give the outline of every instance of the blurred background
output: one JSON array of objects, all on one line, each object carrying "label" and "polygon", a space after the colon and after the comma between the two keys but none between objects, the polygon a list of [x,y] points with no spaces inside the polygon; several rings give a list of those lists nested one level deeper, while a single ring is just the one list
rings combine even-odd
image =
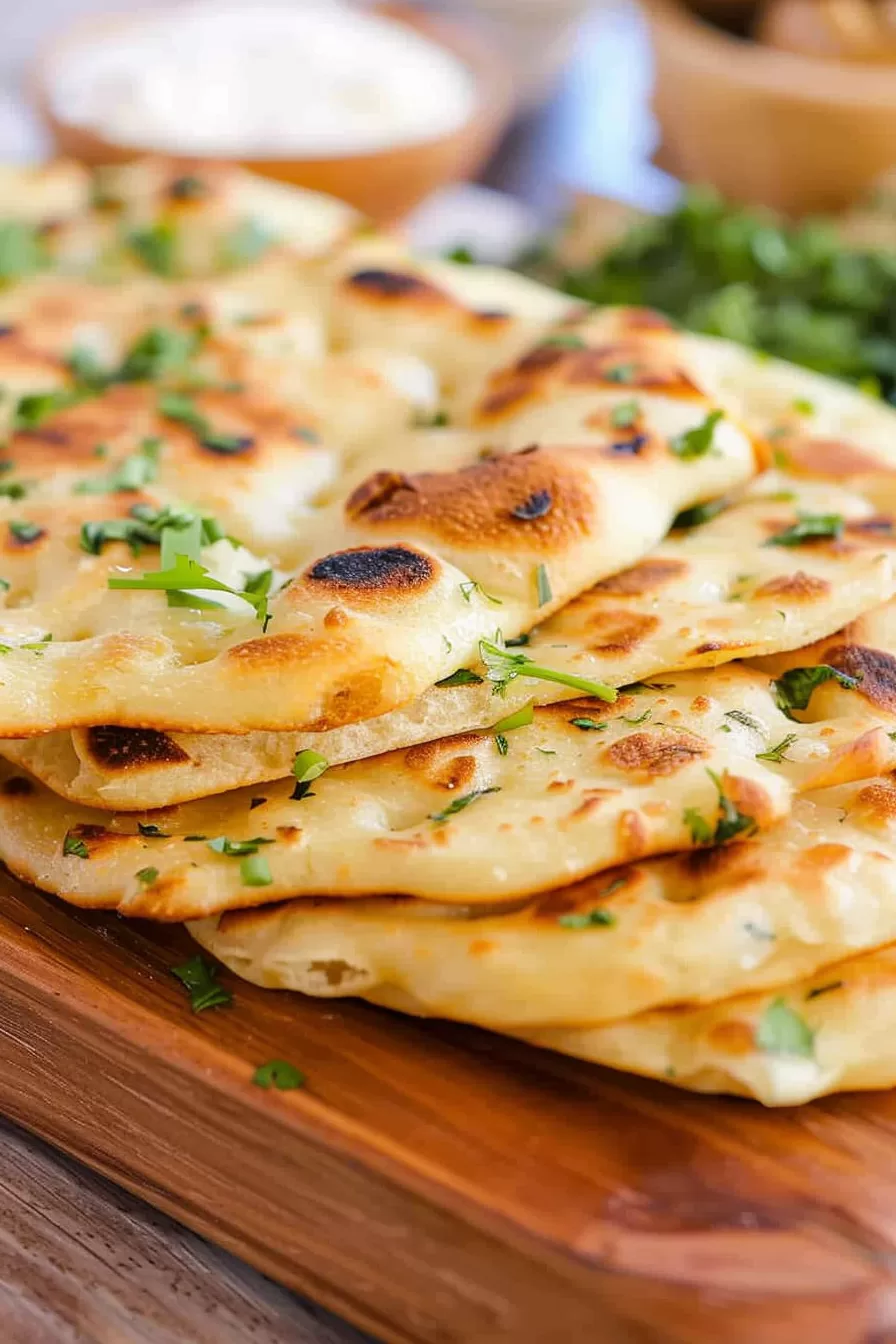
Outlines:
[{"label": "blurred background", "polygon": [[0,50],[0,158],[28,161],[62,152],[94,162],[150,150],[234,158],[262,172],[343,196],[429,251],[517,266],[592,302],[648,302],[694,328],[726,336],[859,383],[872,395],[893,396],[896,385],[896,32],[896,0],[418,0],[396,5],[330,0],[210,0],[161,5],[150,0],[29,0],[3,16]]}]

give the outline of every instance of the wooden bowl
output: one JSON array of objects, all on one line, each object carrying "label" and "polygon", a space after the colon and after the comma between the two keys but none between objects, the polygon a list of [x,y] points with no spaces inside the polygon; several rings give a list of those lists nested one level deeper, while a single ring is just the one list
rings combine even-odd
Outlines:
[{"label": "wooden bowl", "polygon": [[[399,220],[437,187],[473,176],[495,146],[513,111],[512,78],[500,56],[474,28],[402,4],[375,5],[376,11],[410,26],[459,57],[472,73],[477,97],[473,116],[456,130],[439,138],[400,147],[353,155],[308,159],[287,157],[242,159],[238,162],[254,172],[303,187],[321,191],[347,201],[378,222],[387,223]],[[153,149],[112,141],[93,131],[62,120],[55,112],[50,94],[55,64],[72,48],[140,23],[141,15],[84,19],[40,53],[30,73],[29,88],[38,112],[51,133],[57,153],[92,165],[125,161],[150,153]]]},{"label": "wooden bowl", "polygon": [[858,66],[768,47],[735,37],[697,18],[681,0],[645,0],[656,59],[654,106],[661,126],[666,162],[687,180],[711,183],[731,199],[770,206],[792,215],[838,211],[851,205],[881,173],[896,163],[896,71],[873,66]]}]

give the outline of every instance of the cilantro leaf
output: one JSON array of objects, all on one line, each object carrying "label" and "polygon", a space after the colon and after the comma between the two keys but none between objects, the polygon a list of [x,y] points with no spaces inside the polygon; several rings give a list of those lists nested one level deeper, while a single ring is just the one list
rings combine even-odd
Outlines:
[{"label": "cilantro leaf", "polygon": [[787,760],[786,752],[798,739],[796,733],[792,733],[785,736],[779,743],[763,752],[757,753],[755,759],[767,761],[775,763],[780,763]]},{"label": "cilantro leaf", "polygon": [[540,607],[552,601],[553,595],[547,568],[542,562],[536,567],[535,576],[537,604]]},{"label": "cilantro leaf", "polygon": [[807,541],[815,539],[838,539],[842,534],[844,526],[844,517],[839,514],[813,514],[800,512],[796,523],[771,536],[764,544],[768,546],[796,547]]},{"label": "cilantro leaf", "polygon": [[229,1006],[233,1000],[232,993],[216,983],[218,967],[197,954],[187,962],[171,969],[171,974],[177,978],[189,993],[192,1011],[196,1013],[218,1006]]},{"label": "cilantro leaf", "polygon": [[272,1086],[279,1090],[293,1090],[303,1087],[306,1081],[305,1075],[293,1065],[283,1060],[271,1060],[256,1068],[252,1080],[255,1085],[267,1089]]},{"label": "cilantro leaf", "polygon": [[497,785],[475,790],[455,799],[441,811],[435,814],[431,814],[430,818],[433,822],[440,823],[444,822],[484,796],[501,791]]},{"label": "cilantro leaf", "polygon": [[725,510],[728,502],[724,499],[717,499],[685,509],[675,516],[672,525],[672,529],[684,530],[700,526],[710,521]]},{"label": "cilantro leaf", "polygon": [[241,860],[240,869],[240,875],[242,884],[247,886],[256,887],[271,885],[273,880],[268,861],[266,856],[257,853],[248,855]]},{"label": "cilantro leaf", "polygon": [[724,417],[724,410],[718,409],[710,412],[701,424],[672,438],[669,443],[670,451],[681,460],[694,460],[705,456],[712,449],[715,428]]},{"label": "cilantro leaf", "polygon": [[74,856],[84,859],[89,859],[89,853],[87,845],[83,839],[72,831],[67,831],[64,837],[62,851],[64,856]]},{"label": "cilantro leaf", "polygon": [[135,875],[138,881],[143,885],[152,885],[157,879],[159,875],[159,870],[154,867],[146,867],[137,871]]},{"label": "cilantro leaf", "polygon": [[684,823],[689,829],[693,843],[697,845],[708,845],[712,843],[713,832],[711,826],[697,809],[690,807],[684,810],[683,819]]},{"label": "cilantro leaf", "polygon": [[159,222],[146,228],[132,231],[127,238],[127,244],[147,269],[163,277],[173,277],[177,272],[177,233],[173,225],[167,222]]},{"label": "cilantro leaf", "polygon": [[221,836],[207,842],[207,847],[214,852],[229,857],[239,857],[256,854],[260,846],[275,843],[272,838],[256,837],[250,839],[237,841]]},{"label": "cilantro leaf", "polygon": [[821,664],[816,666],[794,668],[787,671],[771,683],[777,705],[788,718],[794,718],[792,710],[806,710],[815,688],[833,679],[844,689],[854,690],[859,684],[860,678],[848,675],[829,665]]},{"label": "cilantro leaf", "polygon": [[483,682],[483,678],[469,669],[464,668],[460,668],[449,676],[435,683],[436,686],[443,688],[465,685],[480,684]]},{"label": "cilantro leaf", "polygon": [[802,1017],[788,1005],[784,997],[778,997],[771,1002],[762,1014],[756,1029],[755,1038],[757,1046],[767,1053],[814,1059],[814,1033]]},{"label": "cilantro leaf", "polygon": [[329,768],[329,763],[323,755],[311,749],[305,749],[296,754],[293,764],[293,773],[296,780],[296,785],[291,796],[292,800],[301,800],[310,795],[310,785]]},{"label": "cilantro leaf", "polygon": [[504,645],[482,639],[479,646],[480,656],[486,668],[488,680],[494,682],[496,694],[503,694],[508,683],[519,676],[563,684],[592,696],[611,703],[617,699],[617,691],[604,683],[587,679],[537,664],[526,653],[510,653]]}]

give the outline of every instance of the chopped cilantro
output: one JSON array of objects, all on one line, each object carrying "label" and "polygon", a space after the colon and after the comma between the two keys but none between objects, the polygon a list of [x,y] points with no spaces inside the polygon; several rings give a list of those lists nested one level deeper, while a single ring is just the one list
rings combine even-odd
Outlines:
[{"label": "chopped cilantro", "polygon": [[33,522],[12,520],[7,523],[8,531],[14,540],[22,544],[29,544],[41,538],[45,534],[43,528]]},{"label": "chopped cilantro", "polygon": [[815,539],[837,539],[843,534],[844,520],[841,514],[814,515],[807,513],[798,513],[798,521],[792,525],[773,535],[765,542],[766,546],[796,547],[807,541]]},{"label": "chopped cilantro", "polygon": [[242,453],[253,446],[253,439],[249,436],[220,432],[213,429],[205,416],[198,410],[192,398],[182,393],[168,392],[159,396],[158,407],[159,413],[164,417],[182,424],[193,432],[203,447],[222,455],[229,455]]},{"label": "chopped cilantro", "polygon": [[698,809],[690,807],[684,810],[683,817],[684,824],[688,827],[694,845],[707,845],[712,843],[712,829]]},{"label": "chopped cilantro", "polygon": [[630,399],[619,403],[613,408],[610,414],[610,422],[613,428],[620,429],[631,428],[636,424],[641,412],[640,403],[635,399]]},{"label": "chopped cilantro", "polygon": [[583,731],[604,731],[607,725],[603,723],[600,723],[589,717],[577,717],[569,720],[570,724]]},{"label": "chopped cilantro", "polygon": [[19,398],[14,411],[12,427],[14,431],[27,430],[37,428],[44,420],[74,404],[80,397],[70,389],[63,389],[45,392],[28,394]]},{"label": "chopped cilantro", "polygon": [[440,823],[444,822],[484,796],[500,791],[499,786],[492,786],[475,790],[455,799],[441,811],[435,814],[431,814],[430,818],[433,822]]},{"label": "chopped cilantro", "polygon": [[800,1015],[788,1005],[782,996],[772,1001],[764,1011],[756,1029],[755,1038],[758,1048],[768,1053],[809,1058],[814,1058],[814,1033]]},{"label": "chopped cilantro", "polygon": [[293,764],[293,774],[296,780],[296,784],[291,799],[300,800],[310,795],[310,785],[324,773],[329,767],[329,762],[323,755],[311,749],[305,749],[296,754]]},{"label": "chopped cilantro", "polygon": [[755,718],[746,712],[738,710],[734,710],[725,712],[725,717],[734,721],[754,732],[762,734],[764,730],[762,724]]},{"label": "chopped cilantro", "polygon": [[505,646],[482,639],[479,646],[481,658],[486,667],[488,679],[494,683],[494,693],[503,694],[509,682],[519,676],[563,684],[592,696],[611,703],[617,699],[617,693],[615,689],[601,682],[590,680],[537,664],[526,653],[509,653]]},{"label": "chopped cilantro", "polygon": [[796,398],[792,404],[793,410],[802,415],[807,416],[811,416],[815,414],[816,407],[813,402],[805,398]]},{"label": "chopped cilantro", "polygon": [[465,601],[469,603],[474,593],[479,595],[492,605],[503,605],[502,600],[490,594],[484,590],[478,581],[464,581],[459,585],[460,591]]},{"label": "chopped cilantro", "polygon": [[208,848],[214,852],[229,857],[239,857],[256,854],[260,846],[275,843],[274,839],[262,837],[255,837],[251,839],[235,841],[223,836],[207,841]]},{"label": "chopped cilantro", "polygon": [[132,231],[127,238],[127,244],[147,269],[160,276],[167,277],[175,275],[177,267],[177,234],[173,225],[168,222],[159,222],[146,228]]},{"label": "chopped cilantro", "polygon": [[0,497],[9,499],[15,501],[25,498],[28,492],[28,487],[22,482],[0,482]]},{"label": "chopped cilantro", "polygon": [[798,739],[796,733],[791,733],[786,736],[776,745],[763,752],[757,753],[755,759],[779,763],[783,762],[787,760],[786,752]]},{"label": "chopped cilantro", "polygon": [[693,460],[705,456],[712,449],[715,428],[724,417],[725,411],[718,409],[709,413],[701,424],[671,439],[669,443],[670,451],[681,460]]},{"label": "chopped cilantro", "polygon": [[599,908],[595,908],[587,912],[566,914],[558,917],[558,924],[565,928],[579,930],[597,927],[612,927],[616,922],[616,916],[610,912]]},{"label": "chopped cilantro", "polygon": [[721,779],[714,771],[707,769],[707,773],[717,789],[718,795],[718,816],[714,832],[711,825],[696,808],[686,808],[683,815],[684,824],[689,828],[693,842],[698,845],[721,845],[741,835],[750,836],[757,829],[755,819],[741,812],[725,792]]},{"label": "chopped cilantro", "polygon": [[143,885],[152,885],[157,879],[159,875],[159,870],[154,867],[146,867],[137,871],[135,875],[138,881]]},{"label": "chopped cilantro", "polygon": [[64,837],[62,851],[64,856],[74,856],[84,859],[89,859],[89,852],[85,840],[71,831],[67,831]]},{"label": "chopped cilantro", "polygon": [[653,711],[649,708],[638,716],[633,718],[625,716],[620,716],[621,720],[633,726],[637,726],[649,720]]},{"label": "chopped cilantro", "polygon": [[460,668],[450,675],[434,684],[438,687],[443,688],[475,684],[482,684],[483,678],[469,669],[464,668]]},{"label": "chopped cilantro", "polygon": [[792,710],[805,710],[815,689],[830,680],[836,681],[838,685],[845,689],[854,690],[859,684],[859,678],[848,675],[826,664],[809,667],[792,668],[770,683],[775,696],[776,704],[788,718],[794,718]]},{"label": "chopped cilantro", "polygon": [[581,336],[574,333],[566,333],[560,332],[545,338],[541,343],[543,347],[556,347],[568,349],[582,350],[587,349],[587,343]]},{"label": "chopped cilantro", "polygon": [[681,530],[694,528],[710,521],[725,510],[728,502],[724,499],[716,499],[684,510],[677,514],[672,523],[672,528]]},{"label": "chopped cilantro", "polygon": [[279,1090],[295,1090],[303,1087],[306,1081],[305,1075],[293,1065],[283,1060],[271,1060],[257,1067],[252,1078],[254,1084],[265,1089],[273,1087]]},{"label": "chopped cilantro", "polygon": [[138,452],[124,458],[113,471],[106,476],[80,482],[75,488],[75,493],[84,494],[92,494],[138,492],[146,485],[155,481],[158,474],[158,461],[163,442],[157,438],[144,438]]},{"label": "chopped cilantro", "polygon": [[548,572],[546,566],[542,563],[536,567],[535,574],[535,579],[537,602],[539,607],[543,606],[552,601],[553,594]]},{"label": "chopped cilantro", "polygon": [[631,363],[625,363],[609,367],[605,372],[605,376],[608,381],[616,383],[629,383],[634,380],[636,371],[635,365]]},{"label": "chopped cilantro", "polygon": [[189,993],[192,1011],[196,1013],[218,1006],[229,1006],[232,1002],[232,994],[216,982],[218,968],[200,955],[196,955],[188,961],[180,966],[172,968],[171,972],[181,983]]},{"label": "chopped cilantro", "polygon": [[273,881],[267,857],[257,853],[246,856],[242,859],[240,865],[240,875],[242,884],[247,886],[256,887],[271,885]]},{"label": "chopped cilantro", "polygon": [[0,221],[0,284],[5,284],[42,269],[49,261],[37,227],[28,223],[12,220]]},{"label": "chopped cilantro", "polygon": [[[194,603],[192,595],[194,590],[224,592],[241,598],[254,607],[258,619],[266,626],[268,617],[268,603],[266,594],[245,590],[237,590],[211,576],[207,569],[196,560],[176,551],[168,568],[134,577],[110,576],[107,581],[110,589],[161,591],[184,596],[186,601],[176,601],[170,605],[201,605],[201,599]],[[165,528],[162,532],[163,564],[165,559],[165,544],[169,533],[173,534],[171,545],[177,545],[175,529]]]}]

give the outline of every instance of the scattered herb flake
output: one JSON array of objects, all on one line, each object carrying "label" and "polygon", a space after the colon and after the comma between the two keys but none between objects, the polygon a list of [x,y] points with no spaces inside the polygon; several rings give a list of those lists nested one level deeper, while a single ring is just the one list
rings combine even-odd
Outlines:
[{"label": "scattered herb flake", "polygon": [[763,752],[757,753],[755,759],[777,763],[781,763],[787,760],[786,752],[798,739],[797,734],[792,733],[787,735],[776,745]]},{"label": "scattered herb flake", "polygon": [[536,567],[535,574],[535,579],[537,602],[538,606],[541,607],[551,602],[553,597],[552,589],[547,568],[542,562]]},{"label": "scattered herb flake", "polygon": [[860,679],[846,674],[829,665],[822,664],[810,667],[792,668],[771,683],[777,707],[788,717],[793,719],[793,710],[805,710],[815,689],[831,679],[844,689],[855,690],[859,684]]},{"label": "scattered herb flake", "polygon": [[136,872],[135,876],[142,885],[148,886],[153,884],[157,879],[159,875],[159,870],[154,867],[144,867]]},{"label": "scattered herb flake", "polygon": [[724,417],[724,410],[718,409],[710,412],[700,424],[671,439],[669,443],[670,451],[681,460],[693,460],[703,457],[712,449],[714,433],[717,425]]},{"label": "scattered herb flake", "polygon": [[688,827],[694,845],[708,845],[712,843],[712,828],[697,808],[689,807],[684,810],[683,817],[684,824]]},{"label": "scattered herb flake", "polygon": [[465,601],[469,603],[474,593],[478,594],[488,602],[493,605],[503,605],[503,601],[485,591],[478,581],[471,580],[463,582],[459,585],[460,591]]},{"label": "scattered herb flake", "polygon": [[258,887],[271,885],[273,881],[268,861],[265,855],[256,853],[248,855],[241,860],[240,867],[241,882],[247,886]]},{"label": "scattered herb flake", "polygon": [[232,994],[216,982],[218,968],[198,954],[178,967],[172,968],[171,974],[177,978],[189,993],[192,1012],[197,1013],[218,1006],[229,1006],[232,1002]]},{"label": "scattered herb flake", "polygon": [[261,845],[276,843],[272,838],[259,837],[238,841],[234,841],[222,836],[207,842],[208,848],[214,852],[229,857],[239,857],[256,854]]},{"label": "scattered herb flake", "polygon": [[788,1005],[784,997],[778,997],[770,1003],[763,1013],[757,1026],[755,1038],[757,1046],[767,1053],[810,1058],[814,1058],[814,1033],[800,1015]]},{"label": "scattered herb flake", "polygon": [[728,502],[724,499],[716,499],[684,510],[677,514],[672,524],[672,528],[681,530],[694,528],[710,521],[726,509]]},{"label": "scattered herb flake", "polygon": [[324,773],[329,767],[329,762],[323,755],[311,749],[306,749],[297,753],[293,763],[293,774],[296,780],[296,785],[291,796],[292,800],[301,800],[310,795],[310,785]]},{"label": "scattered herb flake", "polygon": [[433,822],[440,823],[444,822],[484,796],[500,791],[499,786],[490,786],[485,788],[475,790],[455,799],[441,811],[435,814],[431,814],[430,818]]},{"label": "scattered herb flake", "polygon": [[613,428],[622,429],[630,428],[636,424],[641,412],[640,403],[635,399],[631,399],[618,403],[610,412],[610,422]]},{"label": "scattered herb flake", "polygon": [[571,725],[583,731],[604,731],[607,725],[603,723],[600,723],[589,717],[577,717],[569,720]]},{"label": "scattered herb flake", "polygon": [[798,513],[797,522],[770,537],[764,544],[770,546],[795,547],[813,539],[839,539],[842,534],[844,526],[844,517],[839,514],[822,514]]},{"label": "scattered herb flake", "polygon": [[71,831],[67,831],[64,837],[62,851],[64,856],[75,856],[84,859],[89,859],[89,854],[88,847],[83,839]]},{"label": "scattered herb flake", "polygon": [[481,676],[469,669],[464,668],[460,668],[449,676],[435,683],[437,687],[443,688],[482,683],[483,679]]},{"label": "scattered herb flake", "polygon": [[526,653],[510,653],[504,645],[482,639],[479,646],[481,659],[486,668],[488,679],[494,683],[494,693],[503,694],[510,681],[520,676],[562,684],[611,703],[617,699],[617,691],[608,685],[537,664]]},{"label": "scattered herb flake", "polygon": [[762,723],[751,715],[743,711],[737,710],[734,710],[725,712],[725,718],[730,719],[748,729],[761,735],[764,731]]},{"label": "scattered herb flake", "polygon": [[253,1074],[252,1080],[254,1084],[265,1089],[273,1087],[279,1090],[293,1090],[301,1088],[305,1085],[306,1077],[301,1071],[287,1061],[279,1060],[270,1060],[257,1068]]}]

